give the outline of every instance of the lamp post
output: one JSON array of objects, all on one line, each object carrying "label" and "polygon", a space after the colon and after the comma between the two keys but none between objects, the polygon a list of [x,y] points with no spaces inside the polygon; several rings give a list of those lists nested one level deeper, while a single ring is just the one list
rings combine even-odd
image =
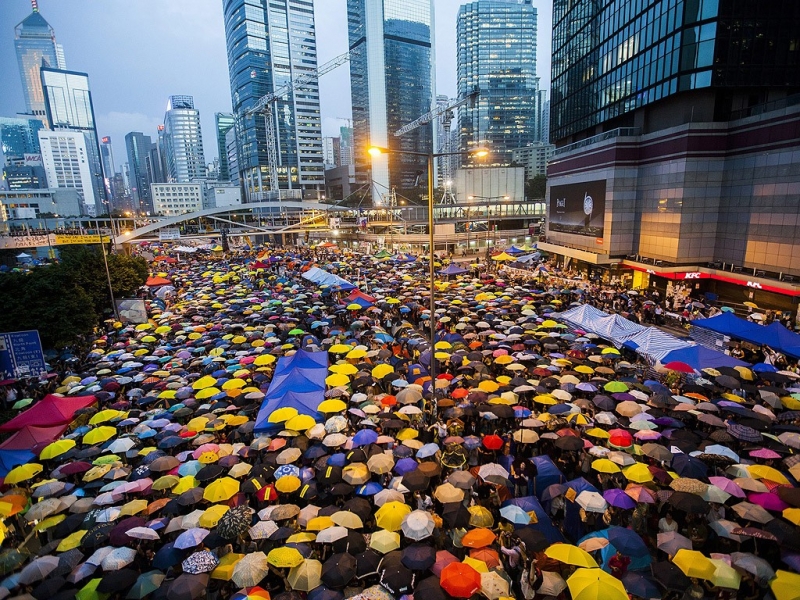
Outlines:
[{"label": "lamp post", "polygon": [[487,156],[489,152],[484,148],[476,148],[468,152],[457,152],[427,153],[392,149],[376,146],[370,146],[368,152],[371,156],[376,157],[382,154],[402,154],[425,157],[427,162],[428,219],[429,239],[429,286],[430,294],[429,301],[431,348],[431,357],[429,373],[431,377],[431,394],[434,410],[436,410],[436,370],[435,347],[436,342],[435,295],[435,270],[434,249],[435,245],[434,224],[434,159],[441,157],[468,154],[481,158]]},{"label": "lamp post", "polygon": [[506,201],[510,200],[510,196],[506,195],[500,196],[493,196],[489,197],[481,196],[471,195],[466,198],[469,200],[474,200],[478,199],[486,201],[487,215],[487,224],[486,247],[485,256],[486,254],[487,268],[489,267],[490,254],[489,245],[489,239],[491,231],[491,224],[490,201],[495,200],[502,200]]}]

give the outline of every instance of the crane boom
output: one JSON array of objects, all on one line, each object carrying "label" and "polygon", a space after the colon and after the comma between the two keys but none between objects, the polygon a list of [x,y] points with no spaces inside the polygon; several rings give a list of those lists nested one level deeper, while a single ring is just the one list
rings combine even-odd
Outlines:
[{"label": "crane boom", "polygon": [[432,121],[438,117],[452,110],[468,103],[472,104],[477,99],[479,92],[475,90],[461,98],[455,99],[451,99],[447,104],[439,106],[402,127],[394,132],[394,136],[398,137]]},{"label": "crane boom", "polygon": [[275,126],[272,108],[273,103],[295,90],[306,86],[331,71],[346,63],[359,53],[358,49],[347,52],[338,56],[314,70],[304,74],[278,88],[272,92],[261,97],[256,104],[242,113],[245,116],[250,116],[260,113],[264,113],[267,150],[267,156],[269,167],[270,191],[276,192],[279,190],[277,164],[278,160],[277,155]]}]

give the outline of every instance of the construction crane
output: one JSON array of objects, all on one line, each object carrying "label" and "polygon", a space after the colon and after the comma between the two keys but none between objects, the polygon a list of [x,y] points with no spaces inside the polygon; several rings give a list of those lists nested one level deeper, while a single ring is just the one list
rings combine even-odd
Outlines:
[{"label": "construction crane", "polygon": [[259,113],[263,113],[265,121],[267,152],[269,167],[269,183],[270,191],[277,192],[279,188],[278,179],[278,165],[276,136],[273,112],[273,104],[279,99],[296,90],[304,87],[315,81],[320,77],[346,63],[359,53],[359,50],[352,50],[338,56],[314,70],[300,76],[290,82],[279,87],[273,92],[261,97],[254,106],[244,111],[243,116],[251,116]]},{"label": "construction crane", "polygon": [[[440,105],[394,132],[394,136],[398,137],[433,121],[441,116],[441,124],[444,130],[443,144],[439,149],[440,154],[450,154],[450,126],[454,116],[454,110],[467,104],[474,106],[480,92],[476,89],[460,98],[451,99],[445,104]],[[454,204],[455,200],[449,186],[445,185],[445,191],[440,204]],[[442,174],[445,181],[450,180],[450,162],[449,157],[442,157],[445,159],[442,165]]]}]

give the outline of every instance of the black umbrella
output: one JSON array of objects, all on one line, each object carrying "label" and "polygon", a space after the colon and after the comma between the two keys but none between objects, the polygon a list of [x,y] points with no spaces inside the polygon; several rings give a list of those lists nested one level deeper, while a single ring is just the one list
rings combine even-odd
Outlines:
[{"label": "black umbrella", "polygon": [[216,532],[224,538],[232,540],[237,538],[247,532],[251,526],[253,510],[246,506],[236,506],[227,511],[220,519],[216,528]]},{"label": "black umbrella", "polygon": [[736,389],[740,388],[742,384],[738,379],[729,375],[720,375],[715,378],[715,383],[720,386],[731,389]]},{"label": "black umbrella", "polygon": [[375,551],[371,549],[369,549],[357,555],[357,570],[356,574],[359,579],[372,575],[377,574],[380,563],[383,557]]},{"label": "black umbrella", "polygon": [[31,595],[38,600],[50,600],[66,583],[65,577],[50,575],[32,591]]},{"label": "black umbrella", "polygon": [[421,471],[418,468],[403,475],[402,480],[402,484],[411,492],[421,491],[427,489],[430,483],[429,478]]},{"label": "black umbrella", "polygon": [[206,573],[202,574],[182,574],[174,580],[168,589],[166,596],[168,600],[196,600],[204,596],[208,585],[209,575]]},{"label": "black umbrella", "polygon": [[563,436],[555,441],[555,446],[560,449],[570,451],[578,451],[584,447],[584,443],[583,439],[578,437],[572,436]]},{"label": "black umbrella", "polygon": [[181,506],[190,506],[198,503],[203,500],[204,489],[200,487],[195,487],[184,492],[178,496],[177,501]]},{"label": "black umbrella", "polygon": [[434,547],[424,544],[413,544],[402,550],[402,557],[401,561],[404,566],[412,570],[419,571],[429,569],[436,561],[436,553]]},{"label": "black umbrella", "polygon": [[464,528],[468,526],[471,515],[466,507],[461,502],[445,503],[442,513],[442,518],[449,528]]},{"label": "black umbrella", "polygon": [[362,522],[366,522],[371,514],[372,510],[372,506],[370,502],[364,498],[360,497],[355,497],[344,503],[342,510],[346,510],[354,513],[361,518]]},{"label": "black umbrella", "polygon": [[106,573],[97,587],[97,591],[103,593],[112,593],[121,592],[127,590],[134,585],[140,574],[136,571],[130,568],[126,568],[118,571],[110,572]]},{"label": "black umbrella", "polygon": [[674,508],[681,510],[689,514],[706,514],[709,509],[708,503],[699,496],[695,494],[684,492],[674,492],[670,497],[668,501]]},{"label": "black umbrella", "polygon": [[550,543],[543,533],[533,526],[529,525],[515,530],[514,534],[524,543],[527,551],[530,552],[535,552],[542,551],[548,547]]},{"label": "black umbrella", "polygon": [[199,470],[194,478],[201,482],[211,481],[220,477],[225,471],[223,467],[217,464],[209,464]]},{"label": "black umbrella", "polygon": [[81,540],[81,548],[88,550],[92,550],[104,545],[109,538],[110,532],[115,527],[115,523],[104,523],[91,528]]},{"label": "black umbrella", "polygon": [[439,577],[431,576],[419,582],[414,589],[414,598],[422,598],[425,600],[447,600],[449,597],[441,587]]},{"label": "black umbrella", "polygon": [[174,549],[174,542],[168,542],[157,551],[152,561],[152,566],[157,569],[166,572],[169,568],[179,564],[188,556],[190,550]]},{"label": "black umbrella", "polygon": [[703,461],[691,456],[687,454],[677,454],[672,461],[672,468],[682,477],[700,479],[704,479],[708,473],[708,467]]},{"label": "black umbrella", "polygon": [[657,582],[661,584],[666,590],[673,591],[683,592],[691,585],[691,581],[677,566],[670,562],[659,562],[652,567],[653,574]]},{"label": "black umbrella", "polygon": [[343,553],[348,553],[352,555],[359,555],[367,550],[366,540],[362,534],[356,531],[348,530],[348,535],[334,541],[332,545],[334,552]]},{"label": "black umbrella", "polygon": [[59,555],[59,562],[57,567],[50,574],[50,576],[54,577],[62,575],[67,575],[84,559],[84,554],[79,549],[74,548]]},{"label": "black umbrella", "polygon": [[385,556],[380,566],[380,581],[381,585],[397,596],[410,592],[413,588],[415,577],[413,571],[405,566],[402,561],[403,554],[399,551],[393,551]]},{"label": "black umbrella", "polygon": [[321,574],[321,580],[328,586],[332,588],[343,588],[356,576],[357,564],[355,557],[347,553],[338,553],[333,555],[323,564]]}]

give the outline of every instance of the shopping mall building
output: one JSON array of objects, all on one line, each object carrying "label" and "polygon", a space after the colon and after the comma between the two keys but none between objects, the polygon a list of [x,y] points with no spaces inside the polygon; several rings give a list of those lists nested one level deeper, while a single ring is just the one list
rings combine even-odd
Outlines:
[{"label": "shopping mall building", "polygon": [[699,295],[709,292],[730,303],[756,302],[760,307],[797,312],[800,299],[800,65],[800,3],[782,0],[616,0],[604,3],[555,1],[551,138],[558,148],[548,168],[547,226],[540,248],[558,256],[564,263],[603,278],[616,278],[635,288],[689,285]]}]

